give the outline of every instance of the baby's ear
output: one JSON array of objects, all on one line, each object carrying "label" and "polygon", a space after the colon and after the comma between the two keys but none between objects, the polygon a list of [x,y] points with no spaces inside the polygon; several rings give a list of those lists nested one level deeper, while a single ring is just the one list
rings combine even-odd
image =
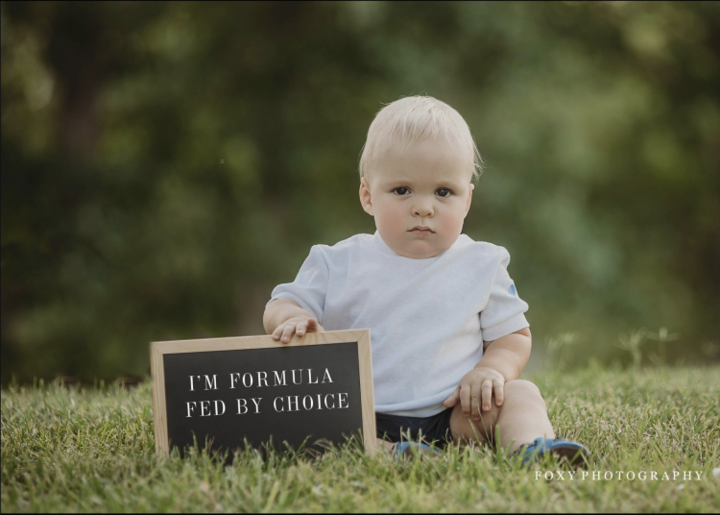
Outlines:
[{"label": "baby's ear", "polygon": [[360,201],[364,211],[374,217],[370,188],[365,177],[362,177],[359,192]]},{"label": "baby's ear", "polygon": [[466,207],[466,211],[465,215],[467,215],[469,211],[471,205],[472,199],[472,193],[475,187],[475,185],[471,183],[470,186],[467,201]]}]

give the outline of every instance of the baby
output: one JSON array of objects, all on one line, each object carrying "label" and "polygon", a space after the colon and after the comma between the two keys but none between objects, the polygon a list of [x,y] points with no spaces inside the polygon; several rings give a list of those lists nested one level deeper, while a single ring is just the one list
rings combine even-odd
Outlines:
[{"label": "baby", "polygon": [[506,269],[511,257],[503,247],[475,241],[462,233],[481,159],[466,122],[454,108],[432,97],[412,96],[384,106],[370,126],[360,162],[360,201],[364,210],[374,218],[377,230],[374,234],[358,234],[331,246],[313,245],[294,282],[276,286],[264,314],[264,329],[281,343],[314,331],[371,328],[377,436],[387,450],[397,453],[408,452],[415,445],[430,451],[426,444],[412,442],[419,439],[442,446],[450,442],[483,441],[521,452],[526,463],[548,451],[580,464],[586,451],[580,444],[556,439],[541,393],[533,383],[518,379],[531,353],[531,334],[524,314],[529,307],[520,297]]}]

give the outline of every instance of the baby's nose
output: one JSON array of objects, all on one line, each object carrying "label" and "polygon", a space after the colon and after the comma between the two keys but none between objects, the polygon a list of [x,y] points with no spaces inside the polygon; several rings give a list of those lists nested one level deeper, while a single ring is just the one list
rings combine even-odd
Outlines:
[{"label": "baby's nose", "polygon": [[413,206],[413,215],[421,217],[429,217],[433,216],[434,212],[431,204],[420,203]]}]

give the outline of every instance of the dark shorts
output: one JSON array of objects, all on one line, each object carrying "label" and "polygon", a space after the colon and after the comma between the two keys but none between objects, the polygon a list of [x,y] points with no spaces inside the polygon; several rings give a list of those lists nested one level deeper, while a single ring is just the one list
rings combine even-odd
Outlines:
[{"label": "dark shorts", "polygon": [[447,443],[452,442],[452,434],[450,428],[450,418],[453,408],[449,408],[437,414],[429,417],[414,417],[400,416],[380,413],[376,413],[376,419],[377,437],[394,442],[398,442],[408,440],[408,431],[411,440],[416,440],[420,438],[427,443],[434,443],[439,447],[444,447]]}]

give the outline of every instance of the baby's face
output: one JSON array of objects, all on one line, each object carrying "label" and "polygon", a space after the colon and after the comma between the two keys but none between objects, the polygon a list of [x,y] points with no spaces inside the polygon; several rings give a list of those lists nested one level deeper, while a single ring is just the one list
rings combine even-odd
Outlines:
[{"label": "baby's face", "polygon": [[433,257],[447,250],[458,238],[471,203],[472,191],[472,157],[458,145],[440,140],[426,140],[414,144],[403,152],[397,144],[391,147],[361,181],[360,197],[364,210],[374,216],[377,229],[384,242],[395,252],[402,256],[419,259]]}]

